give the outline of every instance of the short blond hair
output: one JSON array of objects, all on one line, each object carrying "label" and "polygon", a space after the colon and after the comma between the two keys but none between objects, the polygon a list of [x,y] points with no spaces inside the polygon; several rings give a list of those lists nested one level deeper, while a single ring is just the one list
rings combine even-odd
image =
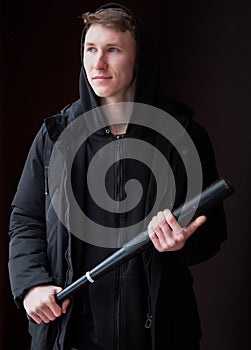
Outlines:
[{"label": "short blond hair", "polygon": [[127,31],[131,32],[134,38],[136,38],[135,27],[135,26],[132,19],[130,15],[123,10],[119,8],[108,8],[104,9],[100,9],[93,13],[89,12],[84,13],[81,17],[83,20],[85,24],[86,28],[87,31],[91,25],[94,24],[100,24],[110,28],[124,32]]}]

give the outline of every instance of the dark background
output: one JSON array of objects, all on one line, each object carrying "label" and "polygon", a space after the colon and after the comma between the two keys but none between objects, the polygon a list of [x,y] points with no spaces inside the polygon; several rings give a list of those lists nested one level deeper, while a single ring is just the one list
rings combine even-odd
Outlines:
[{"label": "dark background", "polygon": [[[229,238],[218,255],[206,262],[192,268],[195,279],[195,286],[203,328],[202,350],[225,350],[250,349],[250,258],[249,254],[251,235],[248,220],[250,208],[250,122],[251,64],[251,4],[249,0],[167,1],[165,11],[160,0],[139,2],[124,0],[123,4],[129,7],[148,25],[156,39],[158,52],[161,56],[161,89],[164,95],[185,102],[196,111],[196,119],[207,129],[214,145],[219,172],[233,183],[236,190],[235,194],[224,202],[229,228]],[[10,292],[7,268],[8,248],[8,224],[10,207],[29,147],[44,118],[55,113],[66,104],[78,98],[78,80],[80,64],[79,47],[82,24],[78,16],[89,10],[93,10],[105,2],[92,0],[80,1],[34,1],[29,6],[27,2],[6,0],[1,2],[1,32],[0,43],[1,77],[0,81],[1,185],[1,216],[0,275],[1,296],[0,301],[0,348],[5,350],[28,349],[29,338],[24,313],[15,306]]]}]

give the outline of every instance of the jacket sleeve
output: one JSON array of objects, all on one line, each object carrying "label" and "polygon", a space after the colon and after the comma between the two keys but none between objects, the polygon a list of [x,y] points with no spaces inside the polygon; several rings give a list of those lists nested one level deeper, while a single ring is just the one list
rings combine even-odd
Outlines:
[{"label": "jacket sleeve", "polygon": [[14,299],[19,308],[22,304],[22,300],[27,291],[32,287],[36,285],[49,284],[53,282],[49,272],[47,257],[47,246],[45,226],[45,193],[44,178],[43,155],[44,138],[45,130],[43,126],[35,137],[26,160],[22,174],[12,204],[12,210],[10,218],[9,233],[9,272],[11,288]]},{"label": "jacket sleeve", "polygon": [[[223,202],[221,202],[213,207],[211,210],[206,213],[207,221],[199,228],[195,232],[187,241],[184,247],[179,251],[171,252],[167,253],[168,260],[171,262],[181,264],[192,265],[200,263],[214,256],[218,251],[219,253],[222,244],[227,238],[227,228],[226,219],[224,211]],[[203,177],[203,188],[206,188],[219,178],[219,174],[217,168],[214,150],[210,139],[206,130],[194,121],[189,124],[188,132],[192,138],[199,155],[202,167]]]}]

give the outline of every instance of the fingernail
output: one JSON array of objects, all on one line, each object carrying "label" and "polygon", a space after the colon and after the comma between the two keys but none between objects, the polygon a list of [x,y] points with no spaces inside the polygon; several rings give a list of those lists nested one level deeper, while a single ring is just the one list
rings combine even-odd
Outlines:
[{"label": "fingernail", "polygon": [[199,225],[205,222],[206,220],[207,219],[203,216],[199,217],[196,219],[197,224],[199,224]]},{"label": "fingernail", "polygon": [[165,209],[164,212],[164,214],[166,218],[167,220],[171,214],[171,211],[169,209]]}]

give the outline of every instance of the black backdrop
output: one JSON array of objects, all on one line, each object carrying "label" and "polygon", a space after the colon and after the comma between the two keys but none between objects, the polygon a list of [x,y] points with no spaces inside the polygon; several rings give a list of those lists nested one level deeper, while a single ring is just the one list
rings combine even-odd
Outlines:
[{"label": "black backdrop", "polygon": [[[224,202],[229,228],[229,238],[220,253],[209,261],[192,268],[195,280],[195,288],[199,305],[204,334],[202,342],[202,350],[225,350],[248,349],[251,345],[249,338],[250,284],[250,264],[248,255],[251,237],[248,221],[251,194],[249,185],[250,171],[250,113],[249,109],[251,88],[251,3],[245,0],[177,1],[168,1],[164,11],[159,0],[139,2],[124,0],[123,4],[130,7],[148,25],[156,39],[157,47],[161,56],[161,90],[166,96],[188,103],[196,112],[196,118],[208,131],[214,145],[218,167],[221,175],[227,176],[236,188],[235,194]],[[15,0],[1,1],[1,74],[0,85],[1,185],[1,217],[0,276],[1,291],[0,306],[0,349],[21,350],[28,349],[29,340],[24,312],[15,308],[10,291],[7,270],[8,244],[8,223],[10,211],[10,204],[30,145],[35,134],[45,117],[57,112],[62,106],[78,98],[79,46],[82,24],[78,17],[82,12],[94,9],[104,2],[95,0],[76,1],[35,1],[31,4]]]}]

